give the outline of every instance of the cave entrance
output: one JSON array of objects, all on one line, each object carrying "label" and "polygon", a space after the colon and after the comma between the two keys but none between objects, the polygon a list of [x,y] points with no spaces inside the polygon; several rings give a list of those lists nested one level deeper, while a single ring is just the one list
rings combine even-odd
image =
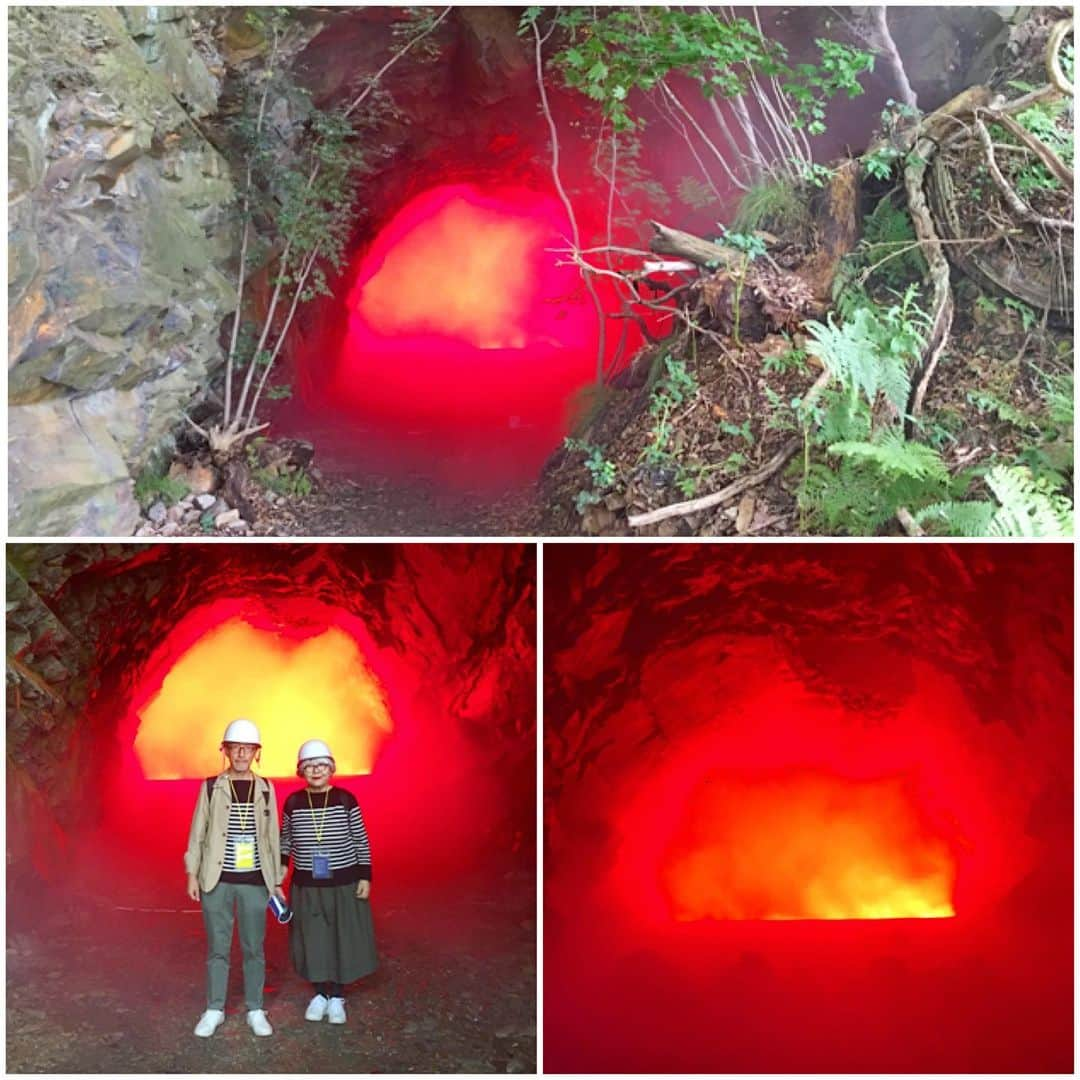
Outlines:
[{"label": "cave entrance", "polygon": [[675,921],[940,918],[954,916],[952,896],[955,868],[950,845],[933,821],[914,775],[855,778],[814,770],[786,769],[763,772],[709,771],[692,787],[661,863],[661,878]]},{"label": "cave entrance", "polygon": [[[336,471],[374,472],[397,479],[423,476],[455,492],[494,493],[530,484],[570,428],[576,395],[596,379],[601,327],[596,307],[569,255],[571,226],[559,199],[534,178],[488,179],[429,184],[409,196],[360,244],[339,284],[338,308],[297,345],[294,362],[299,398],[278,409],[275,426],[314,437],[321,460],[331,459]],[[612,332],[614,296],[600,281],[599,298],[605,314],[604,364],[618,366],[643,343],[636,325]]]}]

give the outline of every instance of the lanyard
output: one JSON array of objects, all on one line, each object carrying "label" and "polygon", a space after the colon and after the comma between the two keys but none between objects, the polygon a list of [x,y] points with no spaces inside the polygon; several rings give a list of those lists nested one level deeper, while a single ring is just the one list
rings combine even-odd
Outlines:
[{"label": "lanyard", "polygon": [[[248,819],[245,813],[244,809],[248,804],[240,801],[233,783],[232,776],[227,777],[233,798],[233,802],[237,805],[240,822],[241,834],[247,834],[247,823]],[[254,804],[255,790],[254,777],[252,777],[251,798],[252,816],[254,816]]]},{"label": "lanyard", "polygon": [[329,792],[329,788],[326,789],[325,796],[321,820],[317,817],[311,797],[311,792],[305,789],[314,825],[317,844],[321,846],[326,817],[328,806]]}]

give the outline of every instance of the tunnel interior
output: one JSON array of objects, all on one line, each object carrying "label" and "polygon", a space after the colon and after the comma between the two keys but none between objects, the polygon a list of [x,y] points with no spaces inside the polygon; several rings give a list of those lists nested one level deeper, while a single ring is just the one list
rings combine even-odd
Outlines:
[{"label": "tunnel interior", "polygon": [[[299,743],[315,736],[329,742],[339,762],[337,780],[356,794],[367,820],[375,860],[385,881],[437,880],[471,869],[495,873],[530,867],[535,845],[530,792],[535,792],[533,729],[535,671],[533,554],[523,545],[443,546],[175,546],[107,548],[22,549],[29,591],[19,663],[40,675],[43,692],[21,690],[9,719],[8,869],[28,885],[9,901],[9,920],[32,919],[40,898],[75,885],[102,900],[127,905],[177,904],[188,826],[200,782],[221,770],[220,737],[229,721],[241,715],[260,725],[264,745],[256,771],[274,779],[279,803],[301,784],[294,772]],[[452,843],[446,835],[446,820],[455,821]]]},{"label": "tunnel interior", "polygon": [[545,591],[545,701],[545,1046],[549,1067],[578,1071],[1068,1071],[1072,1050],[1072,574],[1068,548],[952,548],[674,549],[600,546],[552,552],[544,576],[563,585]]}]

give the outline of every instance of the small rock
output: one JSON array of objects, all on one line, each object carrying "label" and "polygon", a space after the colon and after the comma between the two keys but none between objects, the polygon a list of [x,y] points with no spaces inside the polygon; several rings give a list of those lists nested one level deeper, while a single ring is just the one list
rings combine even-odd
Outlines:
[{"label": "small rock", "polygon": [[680,524],[677,519],[669,518],[659,523],[657,533],[660,537],[670,538],[679,534],[680,528]]},{"label": "small rock", "polygon": [[215,516],[226,512],[231,509],[230,504],[220,497],[217,497],[208,512]]},{"label": "small rock", "polygon": [[204,493],[194,496],[194,505],[200,510],[207,510],[214,506],[218,500],[214,495],[207,493]]},{"label": "small rock", "polygon": [[240,511],[237,509],[231,509],[218,514],[214,520],[215,528],[223,528],[240,520]]},{"label": "small rock", "polygon": [[182,519],[185,513],[185,507],[179,504],[177,504],[168,508],[166,516],[167,522],[173,523],[178,522]]},{"label": "small rock", "polygon": [[198,523],[201,517],[201,512],[196,508],[192,508],[185,513],[181,523],[185,525],[190,525]]},{"label": "small rock", "polygon": [[[231,532],[241,533],[245,533],[249,531],[248,523],[240,519],[228,522],[225,527]],[[234,513],[239,514],[239,511],[231,511]]]},{"label": "small rock", "polygon": [[613,492],[604,497],[604,505],[610,510],[614,511],[624,509],[626,505],[626,500],[624,494],[617,492]]},{"label": "small rock", "polygon": [[148,519],[156,525],[161,525],[166,519],[167,512],[164,502],[158,501],[153,504],[147,512]]},{"label": "small rock", "polygon": [[218,474],[212,467],[198,463],[187,465],[179,461],[174,461],[170,467],[169,476],[186,484],[189,490],[197,495],[211,492],[218,487]]},{"label": "small rock", "polygon": [[736,532],[744,536],[749,530],[753,521],[756,500],[753,494],[748,493],[743,496],[738,505],[735,523]]},{"label": "small rock", "polygon": [[170,520],[163,525],[159,531],[159,535],[165,537],[177,535],[180,531],[180,526],[178,522],[174,520]]},{"label": "small rock", "polygon": [[138,537],[143,537],[155,535],[155,530],[153,525],[149,523],[145,523],[137,529],[133,536]]}]

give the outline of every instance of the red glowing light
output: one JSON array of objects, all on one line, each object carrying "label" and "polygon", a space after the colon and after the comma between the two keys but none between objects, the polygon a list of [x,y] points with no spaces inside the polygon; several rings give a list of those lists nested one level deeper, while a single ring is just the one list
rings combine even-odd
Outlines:
[{"label": "red glowing light", "polygon": [[362,323],[374,333],[388,337],[411,333],[444,335],[482,349],[520,349],[530,343],[526,325],[540,270],[539,261],[548,232],[543,219],[477,196],[466,188],[449,188],[433,197],[426,217],[405,224],[394,222],[382,240],[393,245],[378,255],[373,253],[359,276],[355,309]]},{"label": "red glowing light", "polygon": [[952,916],[953,857],[948,845],[919,807],[917,788],[902,777],[858,780],[816,772],[785,770],[751,775],[712,770],[701,779],[691,793],[661,864],[661,879],[675,919],[682,922],[708,918],[742,920],[936,918]]},{"label": "red glowing light", "polygon": [[[722,686],[723,718],[672,744],[662,754],[627,769],[618,782],[614,856],[602,883],[610,917],[626,919],[626,933],[732,919],[765,918],[771,901],[777,914],[804,919],[828,919],[828,911],[791,908],[789,902],[801,902],[799,882],[783,888],[769,878],[728,874],[727,883],[747,886],[741,895],[723,897],[725,885],[699,889],[673,875],[676,853],[688,854],[696,834],[705,849],[737,834],[751,864],[779,859],[805,883],[814,872],[833,882],[847,875],[840,853],[863,853],[877,872],[916,887],[923,899],[904,904],[907,918],[955,915],[970,921],[994,906],[1033,867],[1034,847],[1024,828],[1023,800],[1033,792],[1001,770],[1015,748],[1015,734],[1005,725],[978,725],[959,685],[926,666],[916,665],[912,693],[888,724],[874,724],[812,692],[784,670],[784,658],[760,642],[730,649],[723,667],[744,677],[737,694],[714,666],[702,665],[697,679],[680,682],[672,673],[701,663],[698,653],[657,654],[646,663],[645,698],[690,717],[713,711]],[[776,814],[755,794],[754,811],[731,806],[727,825],[709,824],[707,776],[741,777],[749,799],[752,778],[818,776],[822,787],[775,784]],[[631,701],[622,724],[648,732],[652,711]],[[812,813],[826,798],[844,812],[824,828]],[[871,909],[856,889],[841,918],[861,918],[858,908]],[[857,861],[849,858],[852,882],[860,881]],[[715,862],[707,869],[716,878],[723,866]],[[754,888],[766,889],[764,899],[749,896]],[[978,741],[957,732],[978,730]]]},{"label": "red glowing light", "polygon": [[340,626],[324,624],[287,633],[238,614],[201,629],[172,659],[156,690],[137,707],[138,729],[133,745],[136,757],[146,779],[165,780],[213,775],[223,767],[219,749],[222,732],[230,720],[245,716],[260,727],[263,747],[257,771],[269,776],[294,776],[296,749],[303,740],[314,737],[325,739],[333,749],[339,772],[344,775],[370,774],[381,745],[393,727],[383,687],[368,665],[355,637]]},{"label": "red glowing light", "polygon": [[449,404],[482,414],[501,409],[503,422],[530,411],[530,389],[554,383],[566,393],[587,376],[595,358],[597,319],[574,266],[562,266],[554,249],[567,247],[568,223],[556,199],[526,188],[505,188],[486,194],[471,185],[458,184],[436,188],[413,199],[385,226],[361,260],[349,299],[350,323],[337,377],[340,391],[370,411],[431,419],[446,416]]},{"label": "red glowing light", "polygon": [[[460,183],[430,189],[405,204],[383,227],[357,262],[347,302],[348,325],[332,379],[311,391],[355,422],[402,436],[393,458],[438,469],[449,484],[475,489],[480,481],[516,482],[533,476],[567,431],[572,395],[595,378],[600,325],[595,307],[567,254],[572,229],[556,197],[531,187],[504,185],[486,188]],[[610,358],[622,332],[624,362],[643,340],[637,327],[622,319],[607,335],[606,355]],[[602,302],[615,307],[601,280]]]}]

